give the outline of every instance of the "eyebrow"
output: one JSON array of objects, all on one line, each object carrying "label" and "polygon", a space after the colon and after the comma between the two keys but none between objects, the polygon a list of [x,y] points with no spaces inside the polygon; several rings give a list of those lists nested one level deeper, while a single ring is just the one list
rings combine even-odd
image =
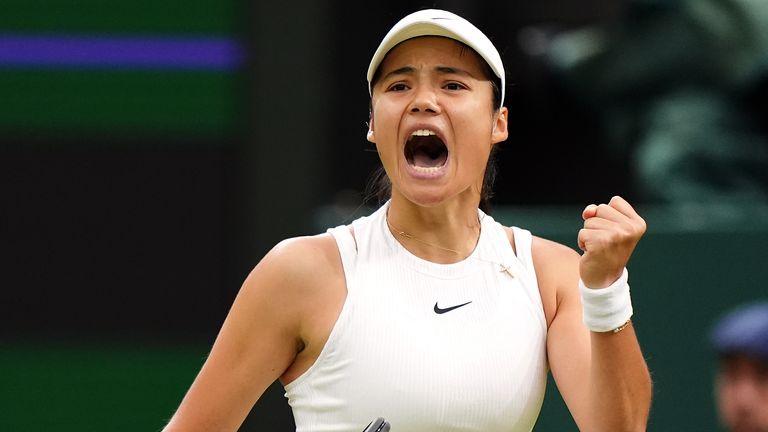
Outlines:
[{"label": "eyebrow", "polygon": [[[445,75],[448,74],[454,74],[466,76],[470,77],[474,77],[471,73],[463,69],[447,66],[438,66],[433,69],[439,74]],[[415,74],[416,70],[413,66],[405,66],[389,72],[381,80],[385,80],[394,75],[411,75]]]},{"label": "eyebrow", "polygon": [[470,77],[474,77],[471,73],[463,69],[453,67],[445,66],[439,66],[435,68],[440,74],[456,74]]}]

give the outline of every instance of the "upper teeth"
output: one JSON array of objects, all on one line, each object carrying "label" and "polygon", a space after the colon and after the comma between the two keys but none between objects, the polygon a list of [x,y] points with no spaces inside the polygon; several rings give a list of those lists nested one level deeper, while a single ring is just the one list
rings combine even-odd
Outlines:
[{"label": "upper teeth", "polygon": [[435,132],[432,131],[427,129],[421,129],[413,132],[412,135],[417,136],[429,136],[436,135]]}]

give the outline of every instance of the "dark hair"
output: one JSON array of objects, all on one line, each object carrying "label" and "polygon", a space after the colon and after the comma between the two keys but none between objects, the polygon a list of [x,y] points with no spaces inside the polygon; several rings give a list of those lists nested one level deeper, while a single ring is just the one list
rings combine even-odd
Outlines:
[{"label": "dark hair", "polygon": [[[370,176],[365,190],[364,199],[367,202],[373,198],[377,198],[377,205],[380,206],[391,197],[391,182],[386,173],[383,166],[379,166]],[[479,207],[485,214],[491,214],[491,203],[490,201],[493,196],[492,188],[497,174],[496,153],[496,145],[491,150],[486,166],[480,197]],[[470,49],[481,61],[485,75],[490,79],[492,87],[492,108],[494,112],[500,110],[501,100],[501,79],[495,75],[490,67],[476,51],[467,45],[459,41],[455,41],[462,47],[461,54]],[[370,85],[372,89],[380,77],[380,69],[377,69],[371,80]],[[369,112],[372,116],[372,106],[369,100]]]}]

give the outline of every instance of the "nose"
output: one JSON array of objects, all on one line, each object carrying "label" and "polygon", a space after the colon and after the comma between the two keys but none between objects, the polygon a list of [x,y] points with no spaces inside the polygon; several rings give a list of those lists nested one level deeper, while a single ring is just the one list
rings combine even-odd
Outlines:
[{"label": "nose", "polygon": [[410,105],[410,113],[420,113],[437,114],[441,111],[437,100],[438,96],[437,93],[433,87],[428,85],[420,85],[416,90]]}]

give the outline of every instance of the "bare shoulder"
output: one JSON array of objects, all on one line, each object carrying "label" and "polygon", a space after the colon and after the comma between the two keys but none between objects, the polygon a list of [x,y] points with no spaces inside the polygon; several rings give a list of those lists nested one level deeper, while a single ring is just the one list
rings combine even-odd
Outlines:
[{"label": "bare shoulder", "polygon": [[308,278],[321,277],[340,271],[340,258],[335,241],[330,234],[325,233],[312,236],[295,237],[281,241],[270,250],[253,271],[260,271],[279,274],[287,282],[303,282]]},{"label": "bare shoulder", "polygon": [[331,286],[336,279],[343,278],[343,271],[337,247],[334,238],[328,233],[312,236],[297,237],[284,240],[273,247],[256,266],[246,279],[242,289],[247,291],[255,289],[271,291],[267,293],[273,301],[282,298],[290,301],[290,306],[302,306],[305,298],[321,294],[322,288]]},{"label": "bare shoulder", "polygon": [[578,252],[567,246],[557,242],[537,236],[533,236],[532,243],[532,254],[537,265],[544,265],[551,264],[557,267],[565,262],[572,261],[576,262],[579,258]]},{"label": "bare shoulder", "polygon": [[258,302],[274,305],[277,301],[285,300],[285,308],[281,308],[284,314],[291,311],[297,306],[295,299],[314,291],[315,287],[322,286],[325,279],[333,277],[340,269],[336,264],[339,260],[334,241],[329,234],[292,238],[284,240],[277,244],[263,257],[246,278],[235,301]]},{"label": "bare shoulder", "polygon": [[537,276],[541,289],[550,290],[554,291],[559,297],[568,291],[572,291],[577,287],[578,275],[578,266],[580,255],[577,251],[567,246],[557,242],[539,237],[534,236],[532,243],[532,255]]}]

